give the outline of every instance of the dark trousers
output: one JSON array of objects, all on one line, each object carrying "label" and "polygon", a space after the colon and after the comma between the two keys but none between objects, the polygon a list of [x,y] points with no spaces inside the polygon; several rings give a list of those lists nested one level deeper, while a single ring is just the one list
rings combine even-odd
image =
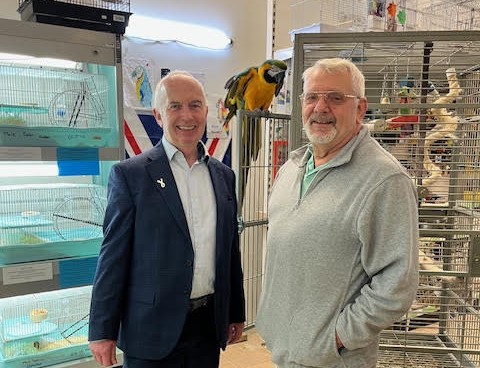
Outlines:
[{"label": "dark trousers", "polygon": [[180,338],[173,351],[163,359],[159,360],[148,360],[135,358],[124,354],[124,368],[218,368],[220,351],[216,338],[213,308],[213,302],[209,302],[206,306],[197,309],[189,313]]}]

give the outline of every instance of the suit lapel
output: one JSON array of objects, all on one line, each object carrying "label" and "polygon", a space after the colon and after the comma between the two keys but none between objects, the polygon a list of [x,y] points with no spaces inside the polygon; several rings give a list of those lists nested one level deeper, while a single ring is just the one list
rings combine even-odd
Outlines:
[{"label": "suit lapel", "polygon": [[190,239],[190,236],[186,219],[183,207],[173,174],[169,164],[168,158],[160,141],[155,148],[151,152],[150,156],[151,162],[145,167],[157,191],[163,196],[172,215],[188,239]]},{"label": "suit lapel", "polygon": [[223,178],[223,174],[216,163],[210,159],[208,166],[209,171],[211,178],[215,196],[216,204],[217,215],[216,232],[216,254],[217,262],[221,262],[222,251],[223,247],[219,245],[223,243],[223,233],[225,218],[224,214],[225,208],[225,184]]}]

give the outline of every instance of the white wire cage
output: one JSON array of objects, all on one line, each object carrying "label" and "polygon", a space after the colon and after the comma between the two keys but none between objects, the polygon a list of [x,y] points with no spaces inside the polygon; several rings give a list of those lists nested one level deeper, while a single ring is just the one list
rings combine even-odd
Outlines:
[{"label": "white wire cage", "polygon": [[33,261],[97,255],[103,237],[102,226],[106,203],[106,189],[102,186],[91,184],[81,184],[59,183],[57,184],[25,184],[0,186],[0,264],[10,264]]},{"label": "white wire cage", "polygon": [[236,117],[232,122],[232,126],[238,133],[233,144],[232,167],[237,171],[238,215],[240,222],[240,240],[246,304],[246,326],[249,327],[254,325],[263,282],[263,260],[267,229],[267,198],[277,172],[288,156],[288,136],[290,120],[290,115],[256,111],[239,110]]},{"label": "white wire cage", "polygon": [[0,126],[43,127],[62,127],[79,129],[90,128],[109,129],[109,121],[107,117],[109,92],[107,79],[106,75],[85,73],[79,70],[30,66],[16,64],[0,63]]},{"label": "white wire cage", "polygon": [[349,0],[336,1],[332,0],[290,0],[291,12],[291,29],[298,30],[310,27],[314,24],[319,26],[319,32],[342,32],[351,31],[355,32],[370,31],[391,31],[454,30],[480,30],[480,0],[474,0]]},{"label": "white wire cage", "polygon": [[80,287],[18,296],[0,299],[0,364],[4,367],[26,368],[31,367],[42,367],[91,356],[88,346],[88,319],[91,295],[91,286]]}]

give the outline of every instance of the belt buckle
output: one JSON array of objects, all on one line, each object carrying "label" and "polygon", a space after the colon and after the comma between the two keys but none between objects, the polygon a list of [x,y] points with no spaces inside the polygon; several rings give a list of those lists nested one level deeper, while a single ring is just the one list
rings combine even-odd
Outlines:
[{"label": "belt buckle", "polygon": [[206,306],[208,302],[209,296],[205,296],[193,299],[190,300],[190,312],[191,312],[202,307]]}]

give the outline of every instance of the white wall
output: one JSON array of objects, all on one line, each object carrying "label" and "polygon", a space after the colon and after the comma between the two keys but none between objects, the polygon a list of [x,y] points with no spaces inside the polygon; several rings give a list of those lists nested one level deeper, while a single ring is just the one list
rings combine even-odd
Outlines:
[{"label": "white wall", "polygon": [[163,67],[184,69],[205,74],[205,86],[208,94],[217,95],[224,95],[224,82],[233,74],[242,71],[247,67],[261,63],[265,59],[266,51],[266,11],[267,7],[266,0],[207,0],[203,1],[181,0],[162,2],[154,0],[131,0],[132,11],[137,14],[178,20],[184,22],[211,26],[222,30],[233,39],[233,48],[221,51],[203,50],[173,43],[148,46],[136,44],[128,41],[124,42],[125,55],[154,56],[156,64]]},{"label": "white wall", "polygon": [[0,17],[3,18],[11,19],[15,19],[19,20],[20,19],[20,15],[17,11],[18,5],[18,0],[2,0],[2,3],[0,7]]}]

